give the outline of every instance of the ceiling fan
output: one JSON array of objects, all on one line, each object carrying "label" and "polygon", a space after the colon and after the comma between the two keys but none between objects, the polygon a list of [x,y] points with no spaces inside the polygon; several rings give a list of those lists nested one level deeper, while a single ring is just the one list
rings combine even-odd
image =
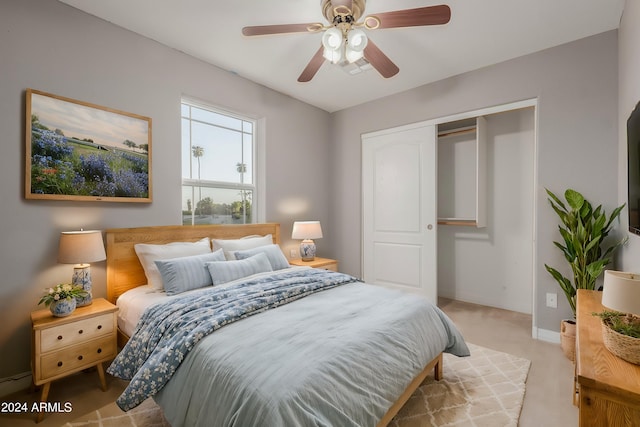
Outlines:
[{"label": "ceiling fan", "polygon": [[394,11],[369,15],[360,20],[364,12],[366,0],[321,0],[322,13],[330,24],[326,25],[319,23],[284,24],[276,25],[248,26],[243,28],[242,33],[246,36],[253,36],[305,32],[314,33],[323,32],[322,44],[298,78],[298,82],[308,82],[313,78],[326,59],[337,65],[355,63],[364,59],[384,77],[388,78],[397,74],[399,69],[367,36],[362,28],[369,30],[392,28],[446,24],[450,21],[451,12],[448,5],[440,5]]}]

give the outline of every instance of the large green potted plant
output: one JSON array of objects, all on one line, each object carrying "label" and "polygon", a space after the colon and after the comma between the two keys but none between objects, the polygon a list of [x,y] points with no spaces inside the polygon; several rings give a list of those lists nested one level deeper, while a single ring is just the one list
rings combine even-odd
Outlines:
[{"label": "large green potted plant", "polygon": [[[545,268],[558,283],[564,292],[573,312],[575,319],[577,289],[585,289],[594,290],[596,286],[596,281],[610,262],[614,251],[620,246],[626,242],[626,238],[612,243],[604,241],[612,229],[614,220],[618,218],[625,205],[617,207],[608,218],[601,204],[594,209],[590,202],[585,199],[582,194],[572,189],[567,189],[564,194],[567,205],[551,191],[546,189],[549,202],[561,221],[558,227],[562,238],[562,242],[554,241],[554,245],[561,250],[572,270],[573,281],[564,276],[556,269],[545,264]],[[575,354],[575,323],[572,319],[561,323],[561,340],[563,351],[572,361]]]}]

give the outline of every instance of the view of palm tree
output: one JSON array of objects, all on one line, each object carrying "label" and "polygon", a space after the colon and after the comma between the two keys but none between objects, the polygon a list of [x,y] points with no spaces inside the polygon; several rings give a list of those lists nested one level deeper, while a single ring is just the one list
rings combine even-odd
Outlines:
[{"label": "view of palm tree", "polygon": [[[200,159],[204,154],[204,148],[200,146],[193,146],[192,149],[192,153],[195,158],[196,158],[198,165],[198,181],[200,181],[200,174],[201,168]],[[201,187],[199,187],[199,201],[202,200],[201,191]]]},{"label": "view of palm tree", "polygon": [[255,189],[253,170],[253,123],[248,121],[206,108],[182,102],[183,133],[182,145],[187,155],[183,160],[183,192],[182,205],[183,220],[184,224],[237,223],[253,222],[252,207]]}]

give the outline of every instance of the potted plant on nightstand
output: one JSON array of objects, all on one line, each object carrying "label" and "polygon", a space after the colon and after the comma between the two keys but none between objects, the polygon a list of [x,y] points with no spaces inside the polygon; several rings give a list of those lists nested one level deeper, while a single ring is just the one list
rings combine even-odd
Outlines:
[{"label": "potted plant on nightstand", "polygon": [[38,304],[45,304],[50,310],[54,317],[64,317],[70,315],[76,308],[76,298],[83,298],[89,295],[81,286],[74,286],[70,284],[59,284],[51,288],[45,289],[45,293],[40,300]]},{"label": "potted plant on nightstand", "polygon": [[[616,249],[626,242],[627,238],[607,245],[605,240],[612,228],[613,221],[618,218],[625,205],[617,207],[608,218],[601,204],[595,208],[578,192],[568,188],[564,194],[568,207],[552,192],[546,189],[549,202],[561,221],[558,227],[563,240],[562,242],[554,241],[555,246],[561,250],[570,266],[573,276],[573,281],[563,275],[556,269],[545,264],[545,268],[558,283],[564,292],[573,312],[575,318],[577,289],[595,289],[596,280],[611,261],[611,256]],[[563,351],[569,359],[574,360],[575,354],[575,321],[572,319],[563,321],[561,325],[561,342]]]}]

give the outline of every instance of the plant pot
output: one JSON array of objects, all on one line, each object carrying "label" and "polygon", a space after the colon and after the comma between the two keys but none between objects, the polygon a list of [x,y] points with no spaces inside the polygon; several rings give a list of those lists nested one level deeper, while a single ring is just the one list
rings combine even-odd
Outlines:
[{"label": "plant pot", "polygon": [[563,352],[568,359],[575,362],[576,333],[576,325],[575,321],[571,320],[563,320],[561,323],[561,333],[560,331],[561,347]]},{"label": "plant pot", "polygon": [[52,314],[56,317],[64,317],[70,315],[76,308],[76,298],[67,298],[69,299],[64,299],[57,301],[52,302],[49,307]]}]

